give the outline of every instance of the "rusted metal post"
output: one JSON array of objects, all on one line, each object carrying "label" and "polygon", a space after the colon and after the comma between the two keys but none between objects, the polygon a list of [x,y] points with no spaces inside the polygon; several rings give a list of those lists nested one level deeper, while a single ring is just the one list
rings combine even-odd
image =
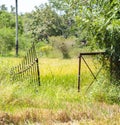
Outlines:
[{"label": "rusted metal post", "polygon": [[36,58],[37,68],[38,80],[38,84],[40,87],[40,74],[39,67],[38,58]]},{"label": "rusted metal post", "polygon": [[78,75],[78,92],[80,92],[80,86],[81,76],[80,78],[81,72],[81,53],[79,56],[79,62]]}]

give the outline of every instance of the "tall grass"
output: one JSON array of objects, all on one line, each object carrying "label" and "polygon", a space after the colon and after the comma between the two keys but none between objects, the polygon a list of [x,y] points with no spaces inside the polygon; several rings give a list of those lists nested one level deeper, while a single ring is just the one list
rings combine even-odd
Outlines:
[{"label": "tall grass", "polygon": [[[0,122],[6,124],[28,124],[30,125],[39,123],[44,125],[50,125],[67,122],[65,124],[88,124],[92,125],[101,124],[116,124],[116,125],[120,123],[120,113],[119,102],[115,101],[116,98],[120,96],[115,93],[120,94],[118,89],[117,89],[111,85],[109,85],[108,91],[104,86],[108,87],[107,82],[108,84],[107,78],[105,78],[105,75],[99,75],[99,80],[92,85],[87,93],[85,92],[91,80],[93,79],[86,67],[82,61],[81,86],[81,93],[77,93],[77,87],[78,65],[78,59],[71,59],[67,60],[57,59],[46,59],[44,58],[39,60],[40,69],[41,75],[41,84],[40,88],[36,83],[30,83],[26,80],[22,82],[22,81],[13,82],[10,78],[9,73],[12,66],[17,64],[22,59],[16,58],[1,58],[0,61],[1,65],[0,66],[0,97]],[[86,61],[90,63],[90,65],[95,73],[97,68],[92,64],[94,64],[90,58]],[[110,99],[114,94],[114,100]],[[111,105],[114,101],[117,104]]]}]

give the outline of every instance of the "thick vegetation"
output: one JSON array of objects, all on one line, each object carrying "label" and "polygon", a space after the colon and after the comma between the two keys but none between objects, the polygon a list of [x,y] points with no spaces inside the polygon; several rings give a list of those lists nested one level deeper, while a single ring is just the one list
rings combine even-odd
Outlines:
[{"label": "thick vegetation", "polygon": [[[3,124],[16,124],[14,125],[21,124],[19,125],[27,124],[29,125],[38,123],[47,125],[58,124],[87,124],[91,125],[96,124],[112,125],[113,124],[119,125],[120,121],[120,109],[119,105],[120,105],[119,97],[120,95],[119,88],[113,85],[109,85],[106,76],[105,71],[103,70],[99,76],[99,81],[95,82],[87,92],[86,91],[92,79],[92,77],[84,64],[82,68],[82,74],[81,79],[82,77],[81,91],[82,92],[78,93],[77,88],[77,78],[78,66],[77,68],[78,63],[77,59],[64,60],[58,59],[47,59],[49,58],[40,59],[41,83],[41,87],[36,83],[32,83],[30,84],[27,80],[15,82],[11,81],[9,75],[10,69],[14,64],[18,64],[20,61],[20,59],[14,58],[2,58],[0,62],[0,70],[3,74],[0,74],[0,123]],[[87,58],[87,62],[89,62],[89,65],[93,68],[95,73],[97,67],[94,67],[92,58]],[[104,71],[104,77],[102,74]]]},{"label": "thick vegetation", "polygon": [[[119,125],[120,123],[120,51],[120,5],[119,0],[49,0],[49,3],[35,7],[35,10],[30,13],[19,14],[18,18],[19,28],[19,58],[14,58],[15,52],[15,8],[11,6],[11,12],[8,11],[5,5],[0,5],[0,124],[21,124],[30,125],[40,123],[47,125],[65,124],[85,124],[94,125],[98,124],[105,125]],[[41,86],[38,87],[37,83],[30,83],[28,80],[15,82],[11,80],[10,73],[11,67],[17,65],[30,47],[32,42],[34,42],[36,46],[37,54],[39,58],[39,62],[41,75]],[[105,64],[97,79],[87,91],[86,91],[90,83],[93,79],[82,61],[81,84],[81,93],[77,92],[78,57],[80,52],[89,52],[92,51],[106,51]],[[101,65],[101,59],[97,60],[90,57],[86,59],[95,74]],[[12,59],[8,57],[12,55]]]},{"label": "thick vegetation", "polygon": [[[78,40],[77,40],[80,45],[80,41],[84,41],[91,45],[91,48],[97,50],[101,49],[105,51],[106,51],[108,59],[112,58],[110,69],[113,77],[118,81],[120,76],[120,65],[119,67],[120,61],[120,46],[119,41],[120,37],[120,7],[119,0],[98,0],[100,1],[95,0],[81,1],[83,0],[69,1],[64,0],[60,1],[58,0],[52,1],[54,0],[49,0],[49,3],[44,5],[36,6],[35,10],[33,12],[24,14],[23,15],[19,15],[19,44],[21,49],[22,47],[24,51],[25,50],[25,46],[28,47],[32,40],[38,42],[43,41],[49,44],[52,42],[49,39],[49,37],[54,36],[62,36],[65,38],[67,38],[71,36],[75,36]],[[1,51],[1,55],[8,52],[9,51],[13,50],[14,46],[14,42],[15,32],[14,28],[15,26],[15,22],[14,20],[15,16],[14,7],[11,6],[11,12],[8,12],[6,7],[4,6],[6,5],[1,5],[0,9],[0,25],[1,29],[0,34],[0,41],[3,45],[4,46],[0,46]],[[67,49],[66,44],[64,44],[64,41],[60,41],[63,42],[64,46],[63,48],[59,49],[62,53],[64,58],[69,58],[70,56]],[[66,51],[65,53],[62,51]],[[4,36],[6,35],[7,37]]]}]

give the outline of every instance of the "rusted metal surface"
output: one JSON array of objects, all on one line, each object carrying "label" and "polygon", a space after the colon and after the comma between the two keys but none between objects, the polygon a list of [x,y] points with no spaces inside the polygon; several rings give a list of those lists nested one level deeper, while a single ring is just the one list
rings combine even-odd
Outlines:
[{"label": "rusted metal surface", "polygon": [[93,80],[89,85],[86,91],[88,91],[88,90],[92,84],[93,84],[96,79],[97,81],[97,77],[101,71],[104,64],[102,64],[102,65],[96,74],[94,74],[92,70],[86,61],[84,57],[85,56],[89,56],[102,55],[104,56],[105,54],[105,52],[89,52],[85,53],[80,53],[79,56],[79,61],[78,74],[78,92],[80,92],[81,80],[81,61],[82,59],[89,70],[92,75],[94,79]]},{"label": "rusted metal surface", "polygon": [[79,57],[85,55],[96,55],[105,54],[105,52],[85,52],[87,53],[83,52],[81,53],[80,53]]},{"label": "rusted metal surface", "polygon": [[81,75],[81,54],[79,57],[79,64],[78,77],[78,92],[80,92],[80,87]]},{"label": "rusted metal surface", "polygon": [[31,81],[36,82],[37,80],[39,86],[40,84],[40,77],[39,64],[36,52],[34,43],[33,43],[31,48],[30,48],[28,52],[22,61],[18,66],[14,67],[12,67],[11,72],[11,76],[12,80],[20,80],[29,79]]}]

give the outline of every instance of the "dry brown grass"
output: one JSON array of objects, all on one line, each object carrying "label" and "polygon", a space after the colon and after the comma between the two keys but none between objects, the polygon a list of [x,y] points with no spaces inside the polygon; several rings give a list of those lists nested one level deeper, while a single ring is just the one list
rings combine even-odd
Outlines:
[{"label": "dry brown grass", "polygon": [[66,110],[61,110],[55,111],[46,109],[42,109],[32,108],[26,109],[22,111],[19,111],[13,114],[10,114],[2,112],[0,114],[0,125],[7,125],[11,124],[16,125],[26,125],[28,121],[34,123],[31,125],[38,125],[38,123],[44,125],[87,125],[85,124],[92,125],[119,125],[120,123],[120,107],[117,105],[109,105],[102,103],[95,103],[95,104],[85,108],[84,106],[77,105],[79,106],[72,109],[73,106],[70,107],[70,104]]}]

